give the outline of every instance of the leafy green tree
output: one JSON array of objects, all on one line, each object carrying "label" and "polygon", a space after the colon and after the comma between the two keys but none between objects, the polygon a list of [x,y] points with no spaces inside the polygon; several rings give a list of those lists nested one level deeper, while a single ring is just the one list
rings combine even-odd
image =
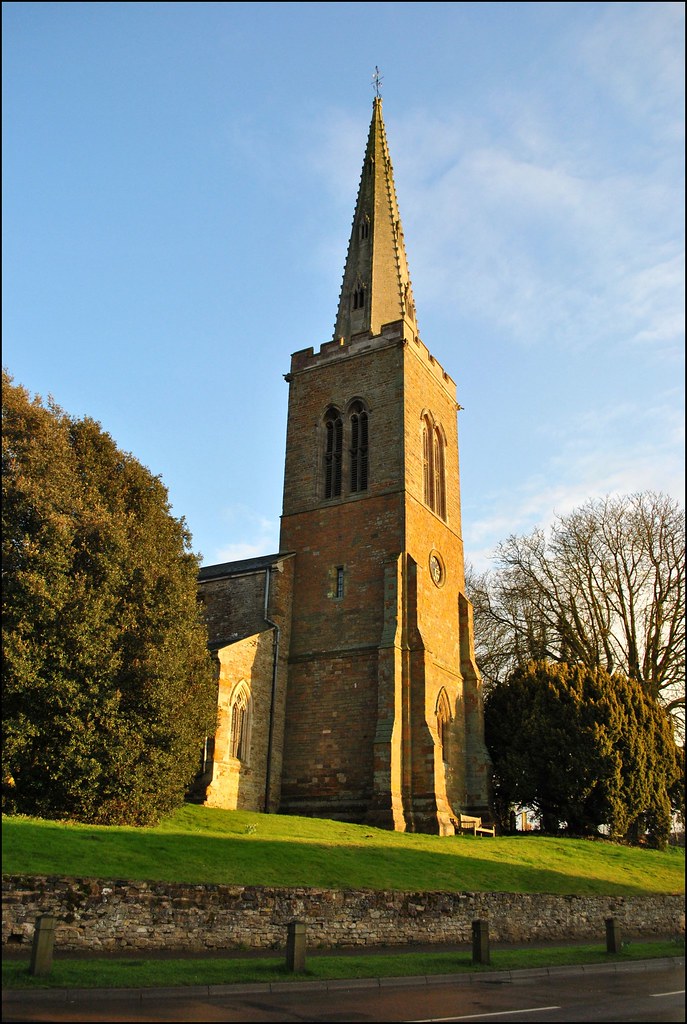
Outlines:
[{"label": "leafy green tree", "polygon": [[3,808],[10,812],[104,823],[150,824],[179,804],[197,768],[203,736],[214,731],[216,695],[205,630],[198,613],[196,594],[198,561],[190,549],[190,536],[183,522],[171,516],[167,493],[161,481],[130,455],[122,452],[93,419],[74,419],[53,404],[32,398],[3,372],[3,745]]},{"label": "leafy green tree", "polygon": [[496,810],[505,826],[513,804],[533,807],[546,831],[556,831],[563,825],[573,834],[593,834],[604,824],[613,835],[641,841],[646,833],[653,845],[664,846],[670,831],[672,798],[683,771],[667,714],[636,680],[598,668],[534,660],[516,669],[507,680],[495,683],[485,697],[485,738],[493,763]]}]

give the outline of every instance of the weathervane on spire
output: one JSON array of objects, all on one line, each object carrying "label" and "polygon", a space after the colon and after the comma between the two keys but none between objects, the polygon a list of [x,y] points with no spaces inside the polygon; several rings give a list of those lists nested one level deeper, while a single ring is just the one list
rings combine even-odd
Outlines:
[{"label": "weathervane on spire", "polygon": [[383,77],[380,73],[378,66],[375,66],[375,71],[372,77],[372,84],[377,98],[381,98],[381,84]]}]

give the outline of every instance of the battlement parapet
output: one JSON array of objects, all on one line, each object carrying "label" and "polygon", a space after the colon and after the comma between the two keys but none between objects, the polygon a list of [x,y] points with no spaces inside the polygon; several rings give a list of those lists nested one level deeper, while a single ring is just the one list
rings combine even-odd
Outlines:
[{"label": "battlement parapet", "polygon": [[455,382],[430,352],[409,324],[402,320],[382,325],[380,333],[376,335],[369,331],[353,335],[349,340],[338,338],[322,344],[316,354],[312,346],[292,353],[290,372],[285,379],[290,379],[291,374],[307,370],[341,358],[349,358],[371,350],[380,349],[395,344],[411,345],[416,355],[425,362],[433,374],[446,388],[455,390]]},{"label": "battlement parapet", "polygon": [[413,335],[412,341],[415,352],[428,366],[434,375],[446,388],[455,392],[456,384],[452,377],[444,370],[442,366],[431,353],[425,344],[423,343],[418,335]]}]

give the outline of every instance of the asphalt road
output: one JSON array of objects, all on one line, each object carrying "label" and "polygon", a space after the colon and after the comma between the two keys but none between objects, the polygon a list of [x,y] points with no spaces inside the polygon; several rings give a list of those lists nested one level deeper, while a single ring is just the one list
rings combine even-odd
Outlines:
[{"label": "asphalt road", "polygon": [[173,990],[79,991],[3,992],[3,1021],[99,1021],[304,1022],[442,1022],[463,1021],[604,1022],[685,1022],[684,958],[671,959],[581,968],[574,967],[427,978],[385,979],[355,981],[287,983],[267,985],[199,987]]}]

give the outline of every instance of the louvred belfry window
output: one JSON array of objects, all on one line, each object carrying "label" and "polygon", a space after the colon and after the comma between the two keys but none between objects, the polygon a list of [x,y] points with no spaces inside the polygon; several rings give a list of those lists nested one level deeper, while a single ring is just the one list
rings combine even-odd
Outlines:
[{"label": "louvred belfry window", "polygon": [[368,482],[368,416],[361,402],[356,402],[351,409],[350,418],[350,491],[353,493],[367,490]]},{"label": "louvred belfry window", "polygon": [[342,478],[343,423],[339,411],[331,408],[325,416],[325,456],[324,460],[325,492],[325,498],[341,496]]},{"label": "louvred belfry window", "polygon": [[354,310],[363,309],[365,306],[365,289],[363,285],[359,283],[353,291],[352,298],[352,307]]}]

